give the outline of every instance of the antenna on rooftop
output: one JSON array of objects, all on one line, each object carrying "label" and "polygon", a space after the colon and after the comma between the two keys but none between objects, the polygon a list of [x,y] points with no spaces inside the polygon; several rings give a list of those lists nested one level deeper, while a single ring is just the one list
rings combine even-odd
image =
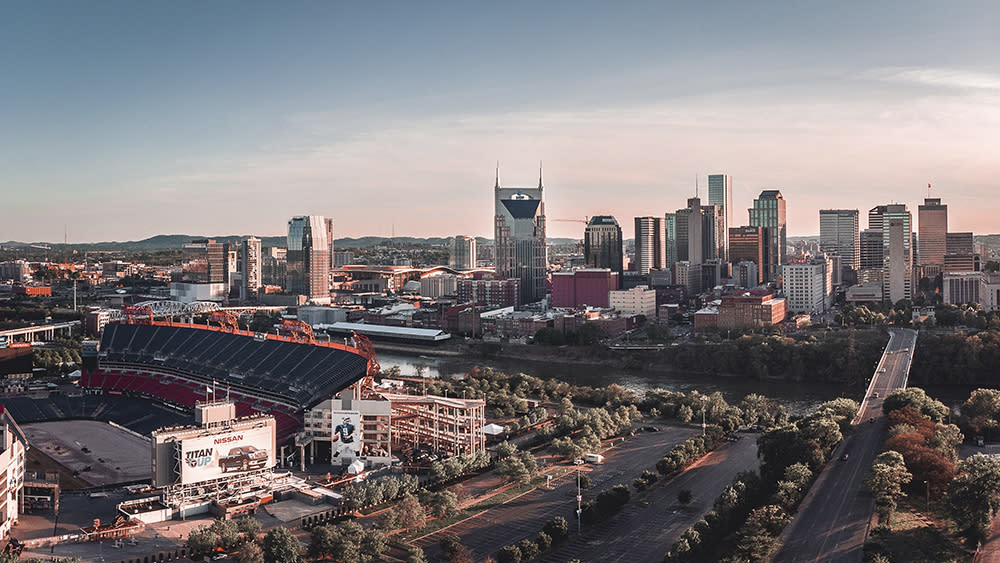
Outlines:
[{"label": "antenna on rooftop", "polygon": [[927,188],[927,197],[930,198],[931,187],[931,183],[928,183]]},{"label": "antenna on rooftop", "polygon": [[698,176],[697,173],[695,177],[696,183],[696,198],[699,197],[699,187]]}]

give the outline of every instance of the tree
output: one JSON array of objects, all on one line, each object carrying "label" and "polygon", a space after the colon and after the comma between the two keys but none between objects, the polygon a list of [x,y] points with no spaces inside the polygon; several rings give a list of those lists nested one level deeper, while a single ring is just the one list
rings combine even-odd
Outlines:
[{"label": "tree", "polygon": [[891,411],[902,408],[906,406],[911,406],[930,418],[933,422],[943,422],[950,412],[948,408],[942,403],[926,395],[925,391],[917,387],[908,387],[908,388],[896,390],[887,395],[883,403],[883,409],[888,413]]},{"label": "tree", "polygon": [[423,494],[423,503],[431,515],[437,518],[448,518],[456,514],[459,511],[457,505],[458,501],[457,497],[453,492],[446,490],[436,492]]},{"label": "tree", "polygon": [[264,553],[261,547],[256,542],[248,541],[241,546],[238,551],[236,557],[239,563],[265,563]]},{"label": "tree", "polygon": [[677,497],[678,502],[682,505],[688,505],[692,501],[693,497],[692,491],[689,489],[683,489],[678,492]]},{"label": "tree", "polygon": [[496,451],[497,457],[500,461],[513,455],[518,452],[517,446],[507,441],[504,441],[497,445]]},{"label": "tree", "polygon": [[392,525],[384,528],[400,528],[405,530],[418,529],[423,527],[426,519],[425,509],[413,494],[407,494],[386,513],[393,515]]},{"label": "tree", "polygon": [[259,535],[262,529],[261,523],[254,518],[249,516],[237,520],[237,525],[239,532],[244,535],[244,539],[253,540]]},{"label": "tree", "polygon": [[373,563],[377,561],[381,561],[381,555],[385,552],[388,547],[388,542],[385,536],[381,531],[377,530],[366,529],[362,533],[359,544],[359,560],[363,563]]},{"label": "tree", "polygon": [[215,535],[217,545],[223,548],[228,549],[235,545],[240,539],[240,533],[238,523],[233,520],[228,520],[217,518],[213,522],[209,528],[210,532]]},{"label": "tree", "polygon": [[540,552],[537,543],[528,538],[524,538],[517,544],[518,548],[524,561],[531,561],[537,558]]},{"label": "tree", "polygon": [[412,547],[409,551],[406,558],[405,563],[427,563],[426,557],[422,549],[418,547]]},{"label": "tree", "polygon": [[876,499],[876,506],[879,512],[879,523],[890,527],[892,515],[902,494],[902,487],[911,481],[913,475],[907,470],[902,453],[889,450],[877,456],[865,481],[866,486]]},{"label": "tree", "polygon": [[956,523],[973,545],[987,536],[991,521],[1000,508],[1000,459],[977,454],[958,463],[958,474],[948,487],[947,502],[949,510]]},{"label": "tree", "polygon": [[461,538],[456,535],[450,535],[440,539],[440,548],[448,560],[452,559],[457,552],[459,547],[461,546]]},{"label": "tree", "polygon": [[520,563],[522,559],[522,555],[518,546],[514,545],[508,545],[503,547],[498,551],[497,556],[498,563]]},{"label": "tree", "polygon": [[677,411],[677,418],[680,422],[687,423],[691,421],[694,415],[691,407],[685,404],[680,406]]},{"label": "tree", "polygon": [[558,516],[547,521],[543,528],[543,532],[552,538],[553,543],[557,544],[561,543],[567,539],[569,535],[569,526],[567,521],[563,516]]},{"label": "tree", "polygon": [[208,527],[203,526],[190,532],[186,541],[188,549],[193,553],[198,554],[210,552],[216,545],[216,539],[215,534],[210,531]]},{"label": "tree", "polygon": [[553,543],[553,539],[548,534],[543,531],[539,532],[535,542],[538,546],[539,552],[544,552],[548,551],[551,547]]},{"label": "tree", "polygon": [[271,563],[300,563],[302,560],[300,554],[301,548],[298,541],[287,528],[281,527],[277,527],[268,532],[265,536],[263,542],[263,549],[265,560]]}]

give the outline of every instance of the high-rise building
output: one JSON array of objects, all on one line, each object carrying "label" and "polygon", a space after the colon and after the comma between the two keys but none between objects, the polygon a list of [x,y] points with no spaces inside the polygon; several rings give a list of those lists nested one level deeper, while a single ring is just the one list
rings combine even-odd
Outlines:
[{"label": "high-rise building", "polygon": [[700,198],[696,197],[688,199],[687,216],[687,260],[693,265],[700,265],[705,261],[704,226],[703,209]]},{"label": "high-rise building", "polygon": [[760,284],[761,280],[760,276],[763,260],[765,237],[763,228],[755,226],[732,227],[729,231],[730,259],[733,263],[748,262],[753,262],[757,266],[753,270],[754,279],[748,279],[747,283],[753,283],[743,287],[754,287]]},{"label": "high-rise building", "polygon": [[715,174],[708,177],[709,198],[708,203],[719,207],[722,218],[722,222],[719,227],[719,231],[722,235],[722,240],[719,241],[720,255],[717,257],[723,260],[729,260],[728,252],[729,246],[728,236],[732,223],[733,208],[732,203],[732,180],[730,176],[726,174]]},{"label": "high-rise building", "polygon": [[851,269],[856,273],[861,269],[861,249],[859,225],[859,211],[855,209],[829,209],[820,211],[820,251],[827,254],[840,256],[842,267]]},{"label": "high-rise building", "polygon": [[666,213],[664,219],[663,225],[664,231],[664,268],[672,268],[674,263],[678,262],[677,219],[677,213]]},{"label": "high-rise building", "polygon": [[675,245],[677,257],[676,262],[689,261],[689,250],[688,246],[689,236],[689,223],[690,209],[678,209],[673,215],[675,219]]},{"label": "high-rise building", "polygon": [[590,220],[585,230],[584,237],[584,258],[587,266],[595,268],[605,268],[617,273],[617,283],[621,283],[623,276],[623,239],[621,227],[613,216],[594,216]]},{"label": "high-rise building", "polygon": [[531,303],[543,299],[546,293],[547,273],[547,254],[542,176],[540,168],[538,188],[502,188],[499,181],[499,173],[497,169],[495,188],[495,255],[496,273],[500,276],[520,279],[520,303]]},{"label": "high-rise building", "polygon": [[883,229],[883,216],[887,209],[888,205],[878,205],[869,210],[868,215],[868,230],[877,231],[881,232]]},{"label": "high-rise building", "polygon": [[473,237],[458,235],[453,238],[451,242],[451,249],[449,263],[450,266],[459,270],[469,270],[476,267],[476,239]]},{"label": "high-rise building", "polygon": [[328,268],[332,268],[335,260],[334,255],[334,222],[332,218],[326,217],[324,220],[327,234],[328,252],[328,260],[327,262]]},{"label": "high-rise building", "polygon": [[725,228],[723,211],[718,205],[704,205],[701,207],[702,217],[702,251],[703,261],[714,260],[721,260],[726,253],[728,233],[724,232]]},{"label": "high-rise building", "polygon": [[647,275],[651,269],[661,269],[663,265],[663,249],[664,245],[663,226],[663,220],[659,217],[635,217],[635,257],[636,271],[641,275]]},{"label": "high-rise building", "polygon": [[882,215],[884,264],[883,271],[883,298],[895,303],[902,299],[912,300],[912,289],[913,255],[912,216],[904,204],[892,204],[885,207],[887,211]]},{"label": "high-rise building", "polygon": [[764,228],[764,262],[761,266],[762,281],[777,281],[779,267],[784,261],[787,235],[785,202],[779,190],[763,190],[754,202],[754,206],[749,210],[750,225]]},{"label": "high-rise building", "polygon": [[240,254],[240,261],[242,282],[240,286],[240,297],[241,301],[245,300],[255,295],[262,285],[262,267],[261,240],[251,235],[241,243]]},{"label": "high-rise building", "polygon": [[919,264],[924,270],[923,276],[934,277],[943,270],[945,264],[946,242],[948,228],[948,206],[941,203],[940,198],[926,198],[923,205],[918,205],[918,246]]},{"label": "high-rise building", "polygon": [[782,267],[783,283],[782,287],[785,294],[787,311],[793,313],[808,313],[812,314],[825,312],[832,304],[833,293],[831,260],[823,253],[805,262],[805,260],[787,264]]},{"label": "high-rise building", "polygon": [[288,221],[286,288],[289,293],[308,296],[312,302],[329,302],[330,296],[329,286],[330,258],[328,234],[329,222],[322,216],[297,216]]},{"label": "high-rise building", "polygon": [[286,287],[287,283],[287,249],[280,247],[266,247],[262,249],[261,272],[261,281],[263,285],[268,286]]},{"label": "high-rise building", "polygon": [[974,241],[972,232],[946,233],[946,251],[944,259],[944,271],[949,272],[966,272],[975,271],[975,264]]},{"label": "high-rise building", "polygon": [[230,281],[229,243],[221,243],[211,239],[197,239],[182,246],[183,276],[185,281],[199,283],[207,283],[224,284],[228,289]]},{"label": "high-rise building", "polygon": [[860,257],[860,266],[862,274],[858,277],[860,281],[877,281],[881,280],[881,274],[884,263],[883,234],[881,230],[868,229],[860,233],[861,250]]}]

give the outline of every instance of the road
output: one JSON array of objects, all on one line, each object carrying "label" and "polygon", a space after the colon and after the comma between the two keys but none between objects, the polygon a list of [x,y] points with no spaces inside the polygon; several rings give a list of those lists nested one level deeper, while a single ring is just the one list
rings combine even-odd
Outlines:
[{"label": "road", "polygon": [[[561,515],[571,523],[571,528],[575,531],[576,483],[574,472],[554,481],[551,489],[539,488],[502,505],[494,507],[452,526],[411,542],[423,549],[429,560],[434,560],[439,550],[439,542],[444,536],[457,535],[462,538],[462,543],[472,551],[476,560],[494,557],[499,548],[526,538],[534,538],[547,520]],[[659,432],[638,434],[621,445],[606,451],[604,465],[583,465],[582,470],[588,471],[593,484],[585,495],[592,495],[620,483],[631,484],[632,480],[647,469],[655,469],[655,463],[674,446],[699,433],[700,429],[694,428],[668,427]]]},{"label": "road", "polygon": [[[782,535],[783,544],[773,560],[777,562],[798,562],[813,561],[858,563],[862,558],[862,549],[874,507],[874,500],[862,485],[874,459],[881,450],[885,436],[885,423],[882,413],[882,404],[887,392],[905,387],[917,335],[915,331],[907,329],[890,329],[890,340],[884,352],[855,422],[855,431],[835,452],[825,469],[817,479],[792,522]],[[841,459],[846,452],[848,459]]]},{"label": "road", "polygon": [[[566,545],[546,557],[543,561],[560,562],[576,559],[584,561],[621,562],[660,561],[676,540],[710,510],[715,500],[739,472],[758,469],[756,441],[758,434],[744,434],[739,442],[725,444],[667,483],[656,487],[641,501],[630,503],[622,512],[606,522],[592,528]],[[686,488],[694,493],[693,503],[682,509],[677,508],[677,493]]]}]

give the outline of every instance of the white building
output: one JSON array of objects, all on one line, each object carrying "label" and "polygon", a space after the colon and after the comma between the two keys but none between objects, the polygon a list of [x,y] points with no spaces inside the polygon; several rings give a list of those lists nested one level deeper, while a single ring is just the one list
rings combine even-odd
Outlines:
[{"label": "white building", "polygon": [[172,300],[184,303],[191,303],[197,301],[208,301],[221,302],[225,301],[228,295],[228,287],[226,283],[207,283],[185,282],[172,282],[170,285],[170,295]]},{"label": "white building", "polygon": [[981,272],[952,272],[943,274],[943,301],[948,304],[959,305],[974,303],[979,304],[983,310],[992,311],[1000,310],[1000,274]]},{"label": "white building", "polygon": [[651,320],[656,318],[657,309],[656,306],[656,291],[643,284],[634,288],[626,290],[615,290],[609,292],[609,303],[610,307],[617,310],[623,314],[630,315],[642,315]]},{"label": "white building", "polygon": [[751,261],[745,260],[737,263],[734,268],[733,275],[733,281],[738,287],[745,288],[755,288],[758,284],[759,276],[759,272],[757,264]]},{"label": "white building", "polygon": [[23,487],[25,467],[25,455],[27,447],[27,440],[8,412],[0,405],[0,454],[0,470],[4,474],[0,482],[0,537],[8,537],[14,524],[18,521],[23,495]]},{"label": "white building", "polygon": [[449,295],[457,295],[457,276],[450,274],[440,274],[421,278],[419,282],[420,286],[419,292],[422,297],[437,298]]},{"label": "white building", "polygon": [[818,313],[825,312],[832,303],[832,263],[824,254],[807,263],[793,263],[782,266],[782,272],[784,281],[783,286],[786,299],[786,305],[788,313]]}]

